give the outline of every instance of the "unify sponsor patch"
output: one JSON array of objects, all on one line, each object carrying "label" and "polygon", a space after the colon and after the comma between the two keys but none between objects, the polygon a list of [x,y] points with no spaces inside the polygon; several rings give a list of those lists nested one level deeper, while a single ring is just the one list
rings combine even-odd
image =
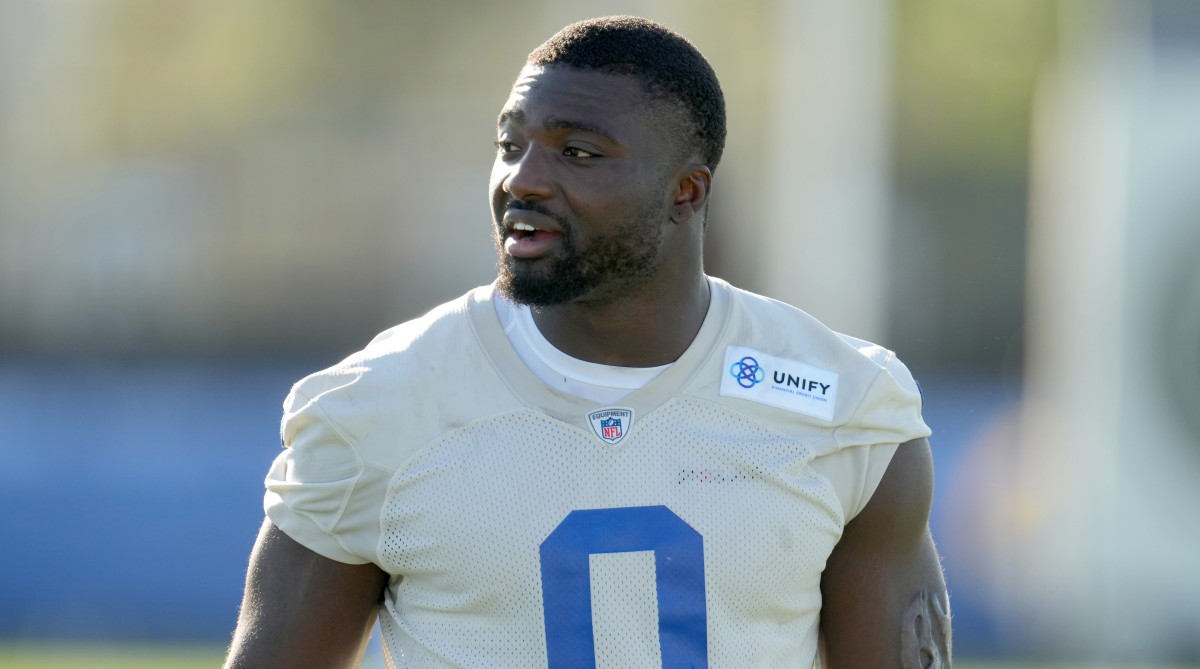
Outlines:
[{"label": "unify sponsor patch", "polygon": [[833,419],[839,374],[797,361],[773,356],[747,347],[729,346],[726,351],[720,390],[721,395],[741,398],[813,416],[829,421]]}]

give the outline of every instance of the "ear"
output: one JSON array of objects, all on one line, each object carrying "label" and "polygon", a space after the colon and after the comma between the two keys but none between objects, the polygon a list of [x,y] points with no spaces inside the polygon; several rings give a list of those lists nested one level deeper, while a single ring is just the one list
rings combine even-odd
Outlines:
[{"label": "ear", "polygon": [[678,224],[685,223],[703,209],[711,189],[712,173],[709,167],[698,163],[692,163],[685,166],[678,176],[671,211],[671,220]]}]

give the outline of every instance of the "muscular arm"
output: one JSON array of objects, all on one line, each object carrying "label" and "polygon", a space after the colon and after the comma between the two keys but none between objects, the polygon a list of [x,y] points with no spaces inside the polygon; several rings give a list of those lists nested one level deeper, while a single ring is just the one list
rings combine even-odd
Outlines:
[{"label": "muscular arm", "polygon": [[927,525],[933,486],[932,458],[927,440],[919,439],[900,445],[877,489],[864,509],[849,523],[829,559],[821,583],[823,602],[820,624],[820,652],[822,669],[851,669],[858,668],[949,669],[951,640],[948,598],[937,554]]},{"label": "muscular arm", "polygon": [[251,556],[243,602],[225,669],[278,667],[305,668],[353,667],[357,665],[369,636],[387,580],[387,574],[373,564],[351,565],[328,559],[299,544],[266,519],[260,532]]}]

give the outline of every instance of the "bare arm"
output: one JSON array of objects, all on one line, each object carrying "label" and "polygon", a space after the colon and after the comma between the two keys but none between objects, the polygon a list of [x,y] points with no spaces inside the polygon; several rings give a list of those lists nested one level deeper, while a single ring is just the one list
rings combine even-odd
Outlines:
[{"label": "bare arm", "polygon": [[927,525],[933,486],[932,458],[927,440],[922,438],[900,445],[869,503],[848,525],[828,561],[821,583],[823,602],[820,624],[820,652],[822,669],[848,669],[861,668],[944,669],[950,667],[951,638],[948,599],[939,560]]},{"label": "bare arm", "polygon": [[351,565],[328,559],[299,544],[269,521],[265,520],[251,555],[243,602],[225,669],[282,667],[305,668],[356,667],[374,623],[388,575],[373,564]]}]

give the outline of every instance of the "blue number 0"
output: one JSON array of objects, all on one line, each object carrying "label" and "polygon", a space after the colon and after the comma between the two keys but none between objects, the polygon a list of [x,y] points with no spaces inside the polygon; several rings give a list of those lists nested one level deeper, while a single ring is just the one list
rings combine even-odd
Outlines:
[{"label": "blue number 0", "polygon": [[703,547],[702,536],[665,506],[650,506],[571,511],[540,545],[541,573],[549,669],[596,668],[594,636],[592,618],[589,555],[596,554],[654,550],[655,558],[659,631],[663,669],[706,669],[708,665]]}]

